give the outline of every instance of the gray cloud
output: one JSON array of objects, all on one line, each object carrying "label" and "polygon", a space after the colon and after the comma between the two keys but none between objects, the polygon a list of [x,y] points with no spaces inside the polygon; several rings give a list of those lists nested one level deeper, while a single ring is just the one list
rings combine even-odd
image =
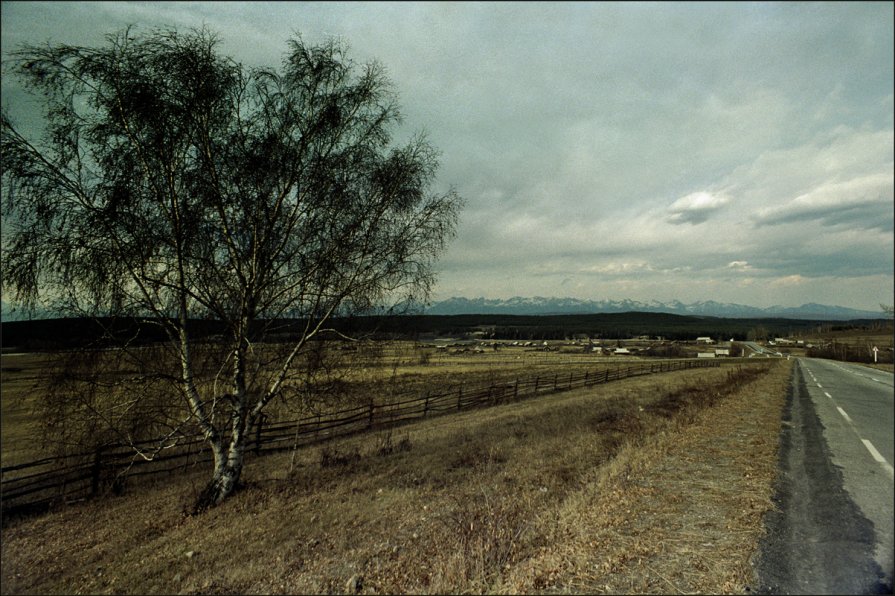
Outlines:
[{"label": "gray cloud", "polygon": [[841,224],[871,228],[882,226],[884,230],[892,231],[892,217],[879,219],[892,204],[893,173],[890,166],[889,172],[880,172],[847,180],[843,182],[831,182],[819,185],[808,192],[800,195],[781,205],[772,206],[758,210],[752,217],[758,225],[772,225],[802,221],[817,220],[827,225]]},{"label": "gray cloud", "polygon": [[706,192],[696,192],[681,198],[674,202],[668,209],[669,213],[668,222],[674,224],[689,223],[693,224],[702,223],[708,220],[712,214],[724,207],[731,200],[727,197]]},{"label": "gray cloud", "polygon": [[[402,140],[422,128],[442,152],[439,189],[452,185],[468,200],[459,233],[442,260],[436,298],[566,294],[583,298],[726,300],[757,304],[824,302],[866,308],[893,302],[893,7],[885,3],[299,3],[14,2],[1,4],[3,55],[22,41],[100,44],[104,34],[127,25],[208,26],[221,34],[222,50],[249,65],[276,65],[284,53],[286,39],[298,32],[309,42],[335,36],[347,41],[357,61],[382,61],[400,94],[405,124],[395,137]],[[27,112],[19,90],[4,76],[3,102],[15,115]]]}]

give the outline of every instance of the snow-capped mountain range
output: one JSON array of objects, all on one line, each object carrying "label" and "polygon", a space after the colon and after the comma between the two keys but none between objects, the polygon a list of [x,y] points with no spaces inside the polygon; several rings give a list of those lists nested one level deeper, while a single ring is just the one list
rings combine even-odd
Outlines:
[{"label": "snow-capped mountain range", "polygon": [[537,315],[616,313],[637,311],[697,316],[707,316],[729,318],[781,318],[826,320],[881,319],[886,318],[882,311],[870,311],[811,303],[796,307],[773,306],[762,308],[732,303],[722,303],[714,301],[705,301],[686,304],[679,301],[663,302],[656,301],[644,302],[632,300],[588,300],[571,298],[517,297],[506,299],[466,298],[455,297],[431,304],[425,311],[427,315],[482,314]]},{"label": "snow-capped mountain range", "polygon": [[[633,312],[646,312],[729,318],[780,318],[822,320],[883,319],[887,318],[883,311],[870,311],[811,303],[796,307],[776,306],[761,308],[732,303],[708,301],[685,304],[679,301],[663,302],[656,301],[644,302],[632,300],[588,300],[571,298],[517,297],[506,299],[466,298],[455,297],[437,302],[424,309],[424,314],[435,315],[479,314],[532,315],[587,314]],[[5,302],[0,301],[0,320],[5,321],[50,318],[56,316],[43,309],[29,315],[11,309]]]}]

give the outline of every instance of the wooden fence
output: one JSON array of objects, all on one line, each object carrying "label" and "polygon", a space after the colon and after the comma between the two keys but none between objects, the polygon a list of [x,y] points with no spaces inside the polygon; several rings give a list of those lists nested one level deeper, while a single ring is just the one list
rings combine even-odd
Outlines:
[{"label": "wooden fence", "polygon": [[[259,454],[285,450],[362,432],[393,427],[414,420],[472,408],[499,404],[539,395],[599,384],[634,376],[695,368],[718,367],[720,362],[709,360],[679,360],[675,361],[644,362],[600,370],[536,375],[488,385],[469,386],[388,403],[371,402],[367,405],[309,417],[255,426],[247,454]],[[151,459],[143,459],[134,448],[148,450],[159,445],[158,440],[131,445],[109,445],[90,452],[58,457],[50,457],[27,463],[0,468],[0,509],[4,516],[16,512],[44,509],[54,503],[76,501],[108,492],[121,492],[129,484],[141,478],[185,470],[210,461],[213,455],[202,437],[194,437],[162,451]]]}]

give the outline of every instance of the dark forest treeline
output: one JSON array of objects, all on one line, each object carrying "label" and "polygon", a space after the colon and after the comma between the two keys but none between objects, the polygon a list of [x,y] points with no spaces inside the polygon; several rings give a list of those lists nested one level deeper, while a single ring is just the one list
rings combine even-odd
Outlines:
[{"label": "dark forest treeline", "polygon": [[[478,331],[483,339],[528,340],[558,340],[585,336],[596,339],[623,339],[645,335],[680,341],[691,340],[698,336],[708,336],[716,339],[745,341],[753,329],[761,328],[771,336],[788,336],[818,329],[834,330],[868,328],[879,321],[861,320],[841,322],[789,319],[738,319],[633,312],[580,315],[417,315],[346,317],[333,320],[332,327],[346,335],[390,339],[418,339],[436,336],[459,337]],[[86,346],[109,347],[129,343],[138,345],[158,342],[166,339],[162,326],[149,319],[117,319],[62,318],[3,322],[0,326],[0,341],[3,347],[24,350],[46,350],[69,349]],[[305,323],[300,320],[260,321],[253,333],[259,339],[262,334],[270,341],[286,341],[296,338]],[[220,322],[194,319],[190,324],[194,338],[212,340],[227,332]]]}]

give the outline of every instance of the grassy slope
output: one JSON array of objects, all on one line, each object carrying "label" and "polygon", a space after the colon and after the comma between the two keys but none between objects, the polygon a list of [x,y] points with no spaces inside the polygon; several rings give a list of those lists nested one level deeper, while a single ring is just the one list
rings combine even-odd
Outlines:
[{"label": "grassy slope", "polygon": [[[772,372],[750,379],[729,377],[728,368],[688,371],[624,381],[526,402],[435,419],[394,431],[253,461],[245,474],[246,488],[218,508],[197,517],[182,515],[209,472],[203,469],[170,485],[105,501],[72,506],[41,517],[14,522],[2,531],[2,593],[321,593],[358,589],[364,592],[521,592],[566,590],[585,592],[742,592],[751,580],[749,560],[761,533],[761,514],[769,508],[781,413],[790,364],[777,360]],[[331,458],[346,463],[321,467],[323,449]]]},{"label": "grassy slope", "polygon": [[40,427],[32,411],[34,403],[32,396],[45,381],[45,369],[53,358],[40,354],[4,355],[0,356],[0,413],[0,450],[4,467],[43,457],[42,453],[36,450],[37,439],[40,435]]},{"label": "grassy slope", "polygon": [[789,380],[789,365],[781,362],[769,375],[710,408],[682,418],[660,434],[630,443],[559,511],[556,534],[561,547],[527,563],[516,575],[524,580],[515,586],[522,591],[556,585],[566,591],[593,593],[744,593],[753,579],[750,560],[762,532],[761,517],[773,506],[771,484],[776,473],[780,417]]}]

